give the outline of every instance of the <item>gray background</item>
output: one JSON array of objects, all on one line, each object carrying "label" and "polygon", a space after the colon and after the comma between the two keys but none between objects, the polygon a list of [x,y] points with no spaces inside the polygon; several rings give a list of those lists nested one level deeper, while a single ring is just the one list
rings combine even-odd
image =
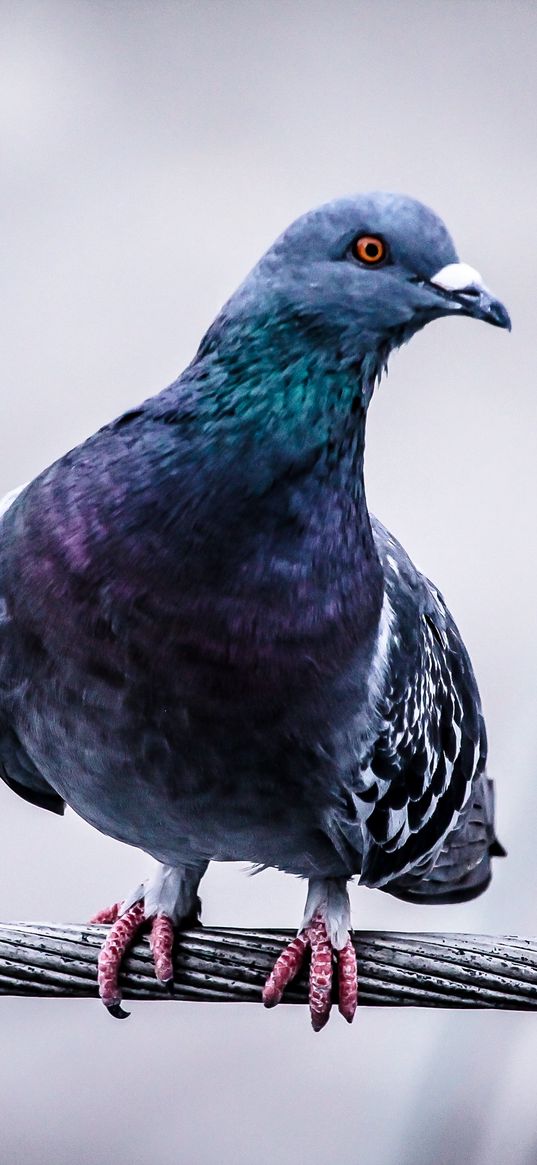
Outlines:
[{"label": "gray background", "polygon": [[[297,214],[327,198],[365,188],[398,189],[420,197],[445,217],[464,259],[477,267],[513,313],[512,336],[459,318],[435,323],[396,356],[371,408],[366,468],[370,504],[448,597],[472,653],[488,714],[492,770],[498,781],[500,834],[510,851],[486,897],[464,907],[416,908],[356,887],[351,897],[355,926],[534,933],[535,815],[535,467],[535,130],[537,29],[534,4],[454,0],[392,3],[84,2],[4,2],[0,7],[1,303],[2,356],[0,489],[19,484],[124,408],[168,383],[190,357],[216,310],[275,235]],[[0,1161],[7,1164],[49,1162],[215,1165],[337,1161],[343,1165],[526,1165],[537,1160],[535,1101],[537,1021],[533,1016],[363,1009],[351,1030],[336,1015],[322,1036],[313,1037],[303,1009],[139,1004],[126,1024],[114,1024],[96,1002],[1,1001]],[[79,920],[128,891],[145,873],[147,858],[94,832],[71,813],[59,820],[23,803],[0,787],[0,918]],[[298,880],[270,872],[250,879],[240,867],[213,866],[204,883],[206,923],[297,926],[305,892]]]}]

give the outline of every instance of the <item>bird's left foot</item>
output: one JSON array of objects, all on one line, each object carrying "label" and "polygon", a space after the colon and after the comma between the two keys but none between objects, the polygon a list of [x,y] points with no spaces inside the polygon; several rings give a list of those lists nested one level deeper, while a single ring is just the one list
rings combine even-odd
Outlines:
[{"label": "bird's left foot", "polygon": [[266,1007],[273,1007],[281,1000],[285,987],[296,976],[304,961],[309,948],[311,955],[309,982],[309,1003],[312,1026],[315,1031],[321,1030],[328,1021],[332,1003],[332,983],[335,966],[337,970],[339,1011],[350,1024],[353,1020],[357,1005],[357,973],[356,956],[350,935],[350,911],[345,879],[311,879],[303,924],[297,936],[282,952],[266,982],[263,992],[263,1001]]},{"label": "bird's left foot", "polygon": [[159,864],[154,875],[144,883],[127,899],[97,913],[89,920],[93,924],[112,924],[98,957],[98,982],[100,998],[114,1018],[125,1018],[130,1014],[122,1008],[119,981],[120,968],[126,951],[146,923],[150,923],[150,944],[157,979],[173,994],[173,948],[176,929],[199,917],[198,885],[206,867],[170,867]]}]

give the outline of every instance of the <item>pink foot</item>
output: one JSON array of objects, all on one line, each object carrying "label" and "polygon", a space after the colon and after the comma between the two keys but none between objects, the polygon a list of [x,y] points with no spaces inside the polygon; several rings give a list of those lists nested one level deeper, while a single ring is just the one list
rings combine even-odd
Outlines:
[{"label": "pink foot", "polygon": [[[126,949],[133,941],[146,920],[143,900],[139,900],[121,914],[122,904],[118,903],[95,914],[90,921],[94,924],[108,923],[112,924],[99,955],[98,962],[98,982],[100,998],[114,1018],[125,1018],[130,1014],[121,1007],[121,992],[119,988],[119,972]],[[173,963],[172,956],[174,937],[174,928],[171,919],[161,913],[151,920],[150,942],[157,979],[161,982],[173,993]]]},{"label": "pink foot", "polygon": [[321,914],[316,912],[310,924],[287,946],[277,960],[263,990],[263,1001],[266,1007],[272,1007],[280,1002],[285,987],[295,977],[303,963],[308,947],[312,950],[309,983],[309,1002],[312,1026],[315,1031],[320,1031],[328,1021],[331,1008],[331,994],[334,957],[337,963],[339,994],[338,1010],[350,1024],[353,1019],[357,1004],[357,972],[355,951],[350,938],[343,949],[335,951],[328,935],[326,924]]}]

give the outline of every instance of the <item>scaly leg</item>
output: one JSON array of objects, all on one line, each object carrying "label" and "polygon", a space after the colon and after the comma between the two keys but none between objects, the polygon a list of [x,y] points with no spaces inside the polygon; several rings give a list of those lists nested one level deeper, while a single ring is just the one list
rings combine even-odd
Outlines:
[{"label": "scaly leg", "polygon": [[197,894],[199,884],[208,863],[201,863],[196,866],[166,866],[159,864],[154,874],[137,888],[123,903],[117,903],[93,916],[90,922],[112,924],[99,955],[98,964],[98,981],[101,1000],[115,1018],[125,1018],[130,1014],[121,1007],[121,995],[118,980],[121,963],[127,947],[133,942],[138,932],[145,922],[151,922],[150,942],[157,979],[173,993],[173,944],[176,929],[199,917],[200,904]]},{"label": "scaly leg", "polygon": [[297,974],[310,947],[311,953],[309,988],[309,1000],[312,1025],[315,1031],[322,1030],[330,1016],[333,967],[335,961],[337,969],[339,993],[338,1009],[348,1022],[352,1022],[357,1004],[357,980],[356,957],[350,934],[350,905],[344,877],[322,879],[310,879],[304,918],[297,937],[283,950],[267,980],[263,992],[263,1001],[266,1007],[272,1007],[280,1002],[285,987]]}]

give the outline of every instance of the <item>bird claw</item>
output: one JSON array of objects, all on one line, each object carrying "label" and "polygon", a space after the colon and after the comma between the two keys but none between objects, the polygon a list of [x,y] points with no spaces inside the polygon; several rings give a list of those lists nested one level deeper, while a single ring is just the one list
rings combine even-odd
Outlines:
[{"label": "bird claw", "polygon": [[169,866],[159,863],[150,877],[137,886],[129,898],[97,913],[90,922],[97,924],[109,924],[110,928],[98,958],[98,982],[100,998],[113,1015],[123,1018],[125,1014],[119,1007],[121,996],[118,980],[120,968],[126,949],[134,940],[140,929],[147,923],[150,929],[149,938],[156,977],[171,997],[174,993],[173,948],[176,930],[181,926],[196,924],[201,906],[197,891],[207,863],[203,862],[196,865]]},{"label": "bird claw", "polygon": [[266,1007],[272,1007],[278,1004],[288,983],[295,977],[304,961],[308,947],[311,951],[311,959],[309,979],[309,1002],[312,1028],[319,1032],[329,1020],[332,997],[332,982],[335,958],[337,967],[339,992],[338,1009],[347,1021],[352,1023],[357,1005],[357,975],[355,951],[350,938],[343,949],[335,951],[329,936],[326,924],[320,912],[316,912],[310,922],[284,950],[277,960],[263,990],[263,1002]]},{"label": "bird claw", "polygon": [[[131,1015],[121,1007],[121,993],[119,987],[119,974],[123,958],[126,951],[147,919],[143,900],[139,900],[124,911],[119,903],[93,916],[91,923],[112,923],[98,957],[98,982],[100,998],[113,1018],[123,1019]],[[174,927],[171,919],[164,915],[156,915],[151,921],[150,943],[157,978],[172,997],[174,990],[173,967],[172,955],[174,936]]]},{"label": "bird claw", "polygon": [[119,1001],[112,1004],[106,1004],[107,1009],[109,1013],[113,1018],[120,1019],[128,1018],[131,1013],[122,1008],[121,1004]]}]

